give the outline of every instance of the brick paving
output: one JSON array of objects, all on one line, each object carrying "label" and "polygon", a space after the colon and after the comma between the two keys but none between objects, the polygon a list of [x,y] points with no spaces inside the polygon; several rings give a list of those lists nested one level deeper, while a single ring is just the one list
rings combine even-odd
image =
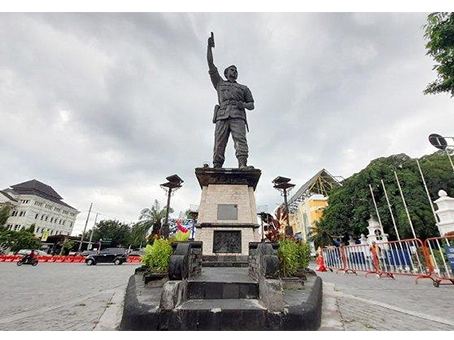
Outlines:
[{"label": "brick paving", "polygon": [[124,264],[120,266],[106,265],[88,266],[84,264],[40,263],[37,267],[27,266],[18,267],[13,263],[0,263],[0,330],[93,330],[103,314],[110,305],[114,294],[124,291],[129,277],[138,265]]},{"label": "brick paving", "polygon": [[[367,278],[360,272],[358,276],[339,273],[318,273],[325,283],[334,285],[334,292],[325,291],[324,299],[328,300],[334,298],[336,302],[337,310],[344,330],[359,330],[363,331],[370,330],[454,330],[454,285],[443,285],[438,288],[433,287],[432,281],[425,279],[419,281],[418,286],[414,282],[414,277],[396,276],[396,280],[386,278],[378,279],[372,275]],[[331,330],[327,326],[325,330]]]}]

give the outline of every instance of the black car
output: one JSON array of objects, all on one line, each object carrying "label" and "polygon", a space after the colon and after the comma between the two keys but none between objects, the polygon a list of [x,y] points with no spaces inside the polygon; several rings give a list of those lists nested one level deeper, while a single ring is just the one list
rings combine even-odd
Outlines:
[{"label": "black car", "polygon": [[126,250],[122,248],[107,248],[100,251],[99,253],[87,256],[84,262],[88,265],[95,265],[99,263],[113,263],[116,265],[120,265],[126,262]]}]

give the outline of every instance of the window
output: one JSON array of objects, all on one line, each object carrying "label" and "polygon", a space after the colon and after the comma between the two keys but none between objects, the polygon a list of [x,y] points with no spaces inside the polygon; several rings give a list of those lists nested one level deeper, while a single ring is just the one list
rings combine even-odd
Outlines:
[{"label": "window", "polygon": [[37,219],[39,215],[40,214],[36,214],[35,217],[35,219]]},{"label": "window", "polygon": [[53,218],[51,218],[50,220],[51,224],[53,222]]}]

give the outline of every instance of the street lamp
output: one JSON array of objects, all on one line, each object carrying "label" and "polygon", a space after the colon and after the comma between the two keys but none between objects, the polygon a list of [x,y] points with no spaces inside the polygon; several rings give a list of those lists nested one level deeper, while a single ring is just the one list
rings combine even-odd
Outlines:
[{"label": "street lamp", "polygon": [[170,198],[173,193],[177,190],[182,187],[181,183],[185,182],[177,175],[176,174],[166,177],[166,178],[168,182],[161,184],[160,187],[164,189],[168,195],[166,211],[165,221],[162,227],[161,234],[163,237],[168,238],[169,236],[169,228],[168,221],[170,205]]},{"label": "street lamp", "polygon": [[265,222],[267,217],[267,213],[265,212],[261,212],[257,214],[260,218],[261,222],[261,242],[263,242],[265,241],[264,232],[264,222]]},{"label": "street lamp", "polygon": [[445,150],[446,153],[450,162],[451,166],[454,172],[454,164],[451,158],[451,156],[449,152],[448,147],[452,147],[452,145],[448,145],[448,144],[445,138],[453,139],[453,137],[442,137],[441,135],[437,134],[433,134],[429,135],[428,139],[431,144],[436,148],[441,150]]},{"label": "street lamp", "polygon": [[291,236],[293,235],[293,231],[289,221],[290,217],[287,199],[288,192],[296,185],[290,183],[291,178],[288,178],[279,176],[273,180],[272,183],[274,184],[274,188],[281,192],[281,195],[285,196],[284,197],[284,203],[287,214],[287,221],[285,231],[285,235]]}]

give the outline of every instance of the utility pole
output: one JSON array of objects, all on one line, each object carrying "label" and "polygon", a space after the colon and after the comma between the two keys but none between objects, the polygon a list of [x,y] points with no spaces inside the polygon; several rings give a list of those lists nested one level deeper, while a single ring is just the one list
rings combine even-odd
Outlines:
[{"label": "utility pole", "polygon": [[96,224],[99,213],[96,213],[95,219],[93,227],[91,231],[89,242],[89,246],[88,247],[90,251],[92,247],[92,240],[94,229],[96,226]]},{"label": "utility pole", "polygon": [[84,236],[89,219],[93,203],[91,203],[90,206],[88,213],[86,222],[84,228],[81,238],[78,250],[79,254],[81,251],[84,238]]}]

